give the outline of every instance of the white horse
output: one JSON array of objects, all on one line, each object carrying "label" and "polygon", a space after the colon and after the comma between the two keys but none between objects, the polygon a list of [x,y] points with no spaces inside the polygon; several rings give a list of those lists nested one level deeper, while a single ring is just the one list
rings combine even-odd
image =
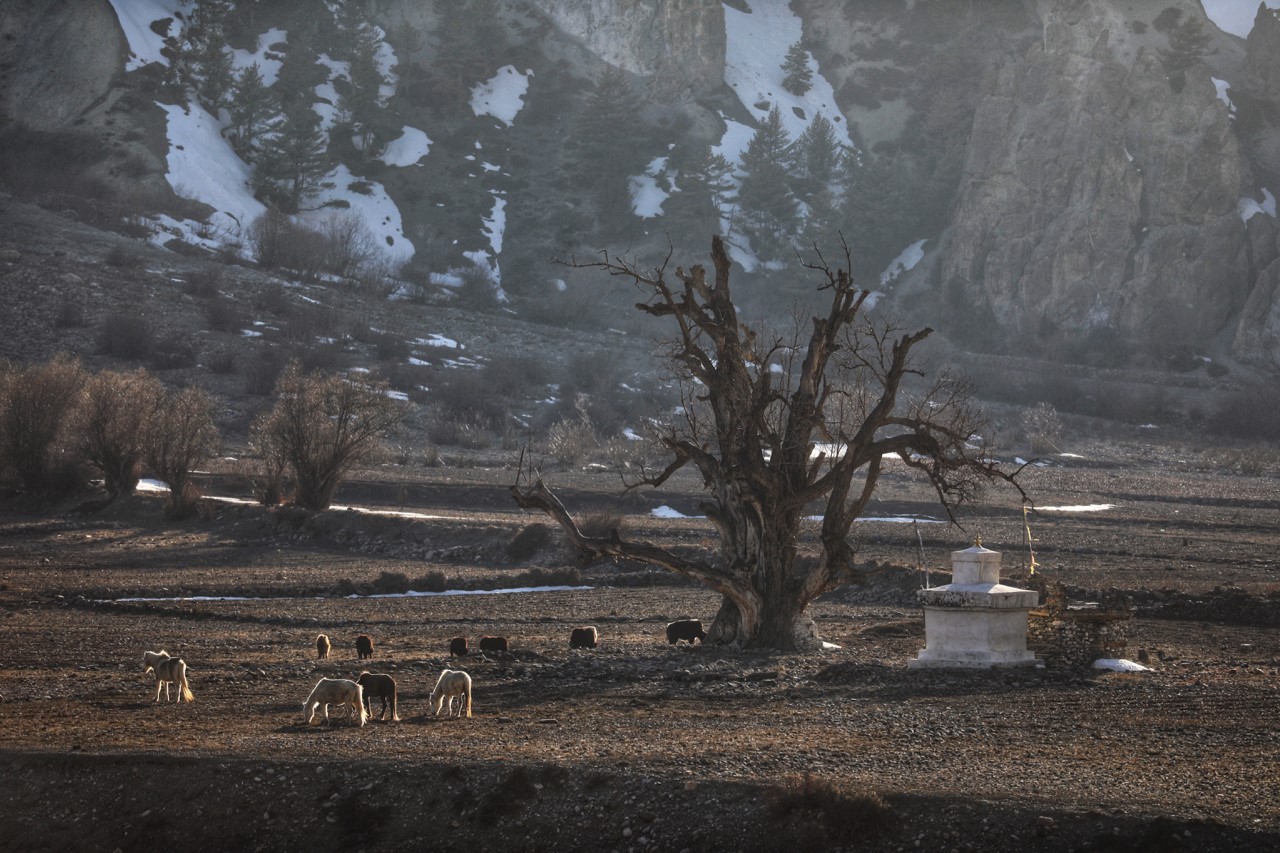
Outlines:
[{"label": "white horse", "polygon": [[165,650],[157,652],[145,651],[143,659],[144,663],[144,673],[153,672],[156,679],[156,689],[154,701],[158,703],[162,686],[164,688],[166,702],[170,699],[169,687],[171,683],[176,687],[178,694],[177,702],[192,702],[194,697],[190,689],[186,674],[187,666],[183,660],[171,657]]},{"label": "white horse", "polygon": [[303,705],[304,724],[310,725],[315,717],[316,706],[323,706],[325,724],[329,722],[329,705],[333,704],[347,707],[349,716],[353,711],[358,714],[360,727],[367,723],[367,713],[364,706],[362,688],[357,682],[346,679],[320,678]]},{"label": "white horse", "polygon": [[461,717],[464,697],[467,718],[471,718],[472,692],[472,680],[467,672],[445,669],[441,674],[431,694],[430,698],[433,714],[438,716],[442,707],[447,698],[446,716],[453,716],[453,701],[456,696],[459,700],[457,716]]}]

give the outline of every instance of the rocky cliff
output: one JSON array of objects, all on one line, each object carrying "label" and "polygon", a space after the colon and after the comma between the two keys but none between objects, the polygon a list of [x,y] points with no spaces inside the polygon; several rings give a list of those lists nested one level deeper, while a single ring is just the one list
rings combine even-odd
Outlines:
[{"label": "rocky cliff", "polygon": [[648,79],[653,97],[662,101],[704,96],[720,88],[724,81],[725,32],[723,6],[718,0],[540,0],[535,4],[565,33],[603,60],[624,70]]},{"label": "rocky cliff", "polygon": [[[1219,99],[1207,71],[1198,69],[1177,92],[1155,51],[1131,45],[1132,24],[1114,4],[1091,0],[1042,3],[1043,38],[1024,57],[1003,67],[987,86],[975,114],[964,173],[942,258],[942,283],[954,299],[986,306],[1004,331],[1030,339],[1057,330],[1113,329],[1131,341],[1160,350],[1205,343],[1231,327],[1255,288],[1257,269],[1275,257],[1265,238],[1250,240],[1239,209],[1250,171],[1241,154],[1227,104]],[[1254,228],[1269,230],[1273,221],[1264,215]]]}]

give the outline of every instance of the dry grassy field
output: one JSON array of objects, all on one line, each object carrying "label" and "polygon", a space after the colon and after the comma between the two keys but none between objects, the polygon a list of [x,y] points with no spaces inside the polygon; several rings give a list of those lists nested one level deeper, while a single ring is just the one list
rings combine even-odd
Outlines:
[{"label": "dry grassy field", "polygon": [[[907,591],[872,580],[817,601],[813,613],[824,639],[840,647],[814,656],[781,656],[665,643],[667,620],[714,617],[716,597],[633,565],[576,566],[557,541],[514,560],[506,546],[535,517],[516,511],[505,491],[514,473],[505,467],[369,470],[341,490],[338,501],[399,516],[336,509],[319,515],[215,501],[201,519],[166,524],[154,496],[92,514],[0,514],[0,839],[12,850],[262,849],[633,850],[1280,850],[1280,575],[1280,502],[1274,470],[1240,473],[1218,456],[1130,442],[1095,445],[1027,474],[1026,486],[1043,507],[1112,504],[1105,512],[1044,511],[1031,517],[1042,573],[1078,591],[1149,590],[1185,605],[1174,611],[1140,595],[1129,647],[1149,649],[1154,671],[1132,674],[1056,669],[996,672],[908,671],[906,664],[924,644],[922,615]],[[1021,571],[1022,512],[1008,495],[994,494],[956,529],[942,524],[859,523],[860,554],[869,561],[915,567],[921,543],[934,571],[976,534],[1005,555],[1006,575]],[[622,501],[610,473],[578,472],[551,476],[571,509],[613,512],[631,534],[686,547],[711,542],[704,520],[655,518],[657,505],[697,516],[695,482],[679,478],[664,492]],[[354,677],[363,669],[392,674],[399,684],[400,721],[304,726],[301,703],[319,677]],[[194,703],[155,705],[141,652],[162,647],[188,662]],[[465,668],[475,683],[473,718],[432,717],[427,695],[445,667]],[[465,595],[356,597],[402,585],[523,586],[531,577],[568,582],[579,589]],[[921,488],[891,471],[871,516],[940,515]],[[449,660],[448,640],[510,637],[511,655]],[[572,627],[597,625],[599,649],[569,650]],[[236,479],[213,472],[207,492],[236,497]],[[363,632],[376,642],[372,661],[357,660],[353,642]],[[323,631],[335,642],[331,658],[317,661],[313,640]]]}]

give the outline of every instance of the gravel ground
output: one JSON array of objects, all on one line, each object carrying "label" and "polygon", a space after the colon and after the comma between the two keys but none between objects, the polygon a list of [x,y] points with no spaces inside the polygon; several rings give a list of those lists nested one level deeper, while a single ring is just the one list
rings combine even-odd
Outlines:
[{"label": "gravel ground", "polygon": [[[1249,850],[1280,849],[1279,629],[1275,625],[1275,496],[1265,477],[1221,475],[1171,463],[1154,474],[1118,456],[1108,465],[1051,468],[1034,476],[1053,504],[1115,502],[1124,508],[1104,515],[1037,517],[1045,573],[1081,588],[1176,589],[1195,596],[1232,583],[1256,605],[1250,618],[1168,619],[1143,606],[1130,626],[1129,647],[1150,650],[1154,671],[1134,674],[1054,669],[997,673],[909,671],[905,665],[924,643],[922,616],[900,589],[875,581],[813,605],[822,637],[840,647],[816,656],[780,656],[665,644],[665,621],[714,615],[716,597],[691,586],[626,587],[644,573],[626,565],[583,568],[581,591],[411,598],[345,598],[328,593],[342,582],[370,583],[386,572],[416,578],[437,570],[460,582],[502,582],[531,567],[572,569],[555,547],[517,565],[504,556],[505,543],[530,520],[500,501],[508,470],[443,470],[415,478],[409,509],[438,518],[386,520],[337,511],[314,519],[223,504],[204,520],[165,526],[151,498],[94,516],[0,516],[0,767],[0,837],[14,850],[246,849],[693,850]],[[400,684],[400,721],[305,727],[300,703],[320,676],[353,677],[363,669],[391,673]],[[140,652],[163,647],[188,661],[195,703],[154,705]],[[466,668],[475,680],[474,717],[461,720],[430,716],[426,697],[443,667]],[[688,545],[708,537],[698,519],[658,522],[635,505],[626,509],[630,531]],[[871,560],[915,562],[902,524],[868,527],[862,551]],[[511,637],[510,657],[448,659],[449,637]],[[571,502],[607,502],[616,489],[601,476],[563,476]],[[1019,511],[996,505],[971,520],[998,541],[1022,521]],[[373,473],[343,491],[344,502],[378,504],[391,488]],[[922,537],[935,565],[970,534],[938,527]],[[881,499],[884,511],[911,510],[927,499],[890,478]],[[269,594],[265,600],[122,602],[123,596]],[[599,649],[570,651],[568,631],[581,623],[601,629]],[[688,507],[694,498],[678,484],[649,502]],[[374,660],[357,661],[352,640],[362,632],[376,640]],[[334,638],[333,657],[315,661],[314,638],[321,631]]]}]

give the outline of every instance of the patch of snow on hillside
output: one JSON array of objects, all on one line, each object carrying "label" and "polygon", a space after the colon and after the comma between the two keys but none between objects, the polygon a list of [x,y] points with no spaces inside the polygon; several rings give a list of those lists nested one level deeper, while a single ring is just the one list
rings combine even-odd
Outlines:
[{"label": "patch of snow on hillside", "polygon": [[665,171],[670,158],[658,157],[649,163],[644,173],[630,178],[629,183],[633,212],[641,218],[652,218],[663,214],[662,205],[669,196],[669,192],[659,185],[659,177],[669,184],[669,179]]},{"label": "patch of snow on hillside", "polygon": [[[801,135],[817,114],[821,113],[831,121],[838,141],[853,148],[843,116],[836,103],[832,86],[821,74],[815,61],[810,55],[809,66],[813,73],[812,86],[806,94],[797,97],[781,86],[785,75],[781,67],[790,47],[802,39],[801,19],[790,10],[788,0],[752,0],[750,13],[744,13],[725,5],[726,47],[725,81],[734,90],[745,107],[759,120],[764,120],[772,106],[779,106],[783,123],[793,142]],[[762,108],[756,105],[767,101],[769,105]]]},{"label": "patch of snow on hillside", "polygon": [[505,212],[506,200],[495,195],[493,207],[489,218],[482,219],[485,234],[488,239],[494,255],[501,255],[506,222],[506,216]]},{"label": "patch of snow on hillside", "polygon": [[271,58],[266,55],[271,45],[287,42],[287,31],[277,28],[272,28],[259,35],[256,50],[252,52],[241,50],[232,50],[232,65],[236,72],[253,64],[257,64],[265,86],[272,86],[276,81],[284,57],[275,53]]},{"label": "patch of snow on hillside", "polygon": [[175,18],[175,12],[184,5],[184,0],[110,0],[129,46],[130,57],[125,67],[125,71],[133,71],[151,63],[169,66],[168,59],[162,55],[161,50],[164,45],[164,38],[151,29],[152,22],[171,18],[168,30],[169,35],[176,36],[181,26]]},{"label": "patch of snow on hillside", "polygon": [[533,70],[527,70],[522,74],[512,65],[505,65],[490,80],[476,85],[472,90],[470,105],[476,116],[490,115],[510,127],[523,106],[523,99],[528,90],[529,78],[533,76]]},{"label": "patch of snow on hillside", "polygon": [[[1222,31],[1246,39],[1252,29],[1259,5],[1255,0],[1202,0],[1202,5],[1207,17]],[[1280,0],[1264,0],[1266,7],[1273,9],[1280,8]]]},{"label": "patch of snow on hillside", "polygon": [[235,154],[227,140],[222,137],[220,123],[196,103],[184,110],[181,106],[158,104],[167,115],[167,135],[169,143],[167,181],[178,195],[208,204],[217,211],[210,219],[211,223],[232,233],[248,225],[265,211],[265,207],[253,197],[250,187],[251,168]]},{"label": "patch of snow on hillside", "polygon": [[381,161],[390,166],[405,167],[416,164],[429,153],[431,141],[425,132],[406,125],[402,127],[402,135],[389,143],[381,156]]},{"label": "patch of snow on hillside", "polygon": [[[346,202],[349,209],[359,215],[374,235],[379,248],[389,260],[396,264],[404,264],[416,253],[413,244],[405,237],[400,211],[380,183],[354,177],[345,165],[339,165],[324,178],[325,187],[309,203],[317,208],[297,215],[300,220],[320,221],[333,209],[332,202]],[[357,180],[369,189],[367,193],[354,191],[348,187]]]},{"label": "patch of snow on hillside", "polygon": [[1260,202],[1248,197],[1243,197],[1239,200],[1237,211],[1242,221],[1246,222],[1255,215],[1261,213],[1275,218],[1277,214],[1276,200],[1274,195],[1264,187],[1261,191],[1264,199]]},{"label": "patch of snow on hillside", "polygon": [[1039,506],[1034,509],[1039,512],[1062,512],[1073,513],[1102,512],[1114,509],[1116,505],[1107,503],[1101,504],[1075,505],[1049,506]]},{"label": "patch of snow on hillside", "polygon": [[330,76],[328,80],[315,86],[315,93],[321,99],[313,104],[314,109],[321,119],[320,128],[327,135],[337,121],[339,96],[333,81],[338,77],[349,78],[349,63],[331,59],[327,54],[321,53],[318,57],[318,62],[330,69]]},{"label": "patch of snow on hillside", "polygon": [[397,64],[397,58],[393,49],[385,39],[386,32],[379,27],[374,27],[379,39],[378,48],[375,57],[375,62],[384,79],[379,88],[379,96],[380,106],[386,106],[387,101],[395,94],[398,78],[393,69]]},{"label": "patch of snow on hillside", "polygon": [[1229,112],[1234,115],[1236,111],[1235,105],[1232,102],[1228,93],[1231,87],[1227,81],[1211,77],[1211,79],[1214,85],[1218,99],[1222,101],[1227,107]]},{"label": "patch of snow on hillside", "polygon": [[903,273],[914,268],[923,257],[923,246],[926,240],[922,239],[910,245],[905,249],[892,261],[888,265],[880,276],[880,284],[885,287]]}]

